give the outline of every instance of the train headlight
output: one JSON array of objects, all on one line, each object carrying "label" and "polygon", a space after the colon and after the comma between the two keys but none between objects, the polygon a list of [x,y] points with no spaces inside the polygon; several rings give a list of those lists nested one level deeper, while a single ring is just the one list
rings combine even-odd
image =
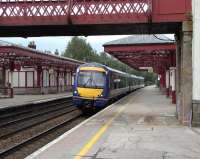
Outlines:
[{"label": "train headlight", "polygon": [[74,93],[75,94],[79,93],[75,90]]}]

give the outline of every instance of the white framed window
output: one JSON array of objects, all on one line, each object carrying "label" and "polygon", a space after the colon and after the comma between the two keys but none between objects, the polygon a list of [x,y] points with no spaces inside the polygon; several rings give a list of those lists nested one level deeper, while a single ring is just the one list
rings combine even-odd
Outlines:
[{"label": "white framed window", "polygon": [[[10,81],[9,80],[10,83],[13,82],[12,85],[14,87],[19,87],[19,76],[18,72],[13,72],[13,74],[9,73]],[[12,77],[12,81],[11,79]]]},{"label": "white framed window", "polygon": [[10,73],[12,72],[7,73],[9,74],[9,82],[12,83],[13,88],[14,87],[34,87],[34,72],[32,71],[13,71],[15,72]]},{"label": "white framed window", "polygon": [[27,87],[33,87],[34,85],[34,72],[27,72],[26,77],[27,75]]},{"label": "white framed window", "polygon": [[26,72],[18,72],[19,74],[19,87],[25,87],[26,85]]},{"label": "white framed window", "polygon": [[43,70],[43,87],[48,87],[49,85],[49,74],[48,70]]}]

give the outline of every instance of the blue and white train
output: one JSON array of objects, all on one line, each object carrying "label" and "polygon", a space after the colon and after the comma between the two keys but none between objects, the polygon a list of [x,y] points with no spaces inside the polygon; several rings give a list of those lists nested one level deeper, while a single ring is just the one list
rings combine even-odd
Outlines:
[{"label": "blue and white train", "polygon": [[74,82],[73,95],[73,101],[76,106],[83,110],[85,107],[102,108],[106,107],[106,106],[110,100],[117,97],[137,89],[144,87],[144,78],[140,77],[130,74],[119,71],[98,63],[85,63],[87,64],[80,65],[77,69],[75,78]]}]

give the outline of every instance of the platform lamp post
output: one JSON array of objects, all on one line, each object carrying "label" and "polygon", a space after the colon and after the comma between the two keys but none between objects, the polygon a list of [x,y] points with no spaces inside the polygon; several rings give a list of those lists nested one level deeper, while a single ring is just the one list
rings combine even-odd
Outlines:
[{"label": "platform lamp post", "polygon": [[195,126],[200,126],[200,0],[192,0],[192,5],[193,23],[193,35],[192,50],[192,54],[193,80],[193,107],[192,105],[193,112],[193,116],[192,125]]}]

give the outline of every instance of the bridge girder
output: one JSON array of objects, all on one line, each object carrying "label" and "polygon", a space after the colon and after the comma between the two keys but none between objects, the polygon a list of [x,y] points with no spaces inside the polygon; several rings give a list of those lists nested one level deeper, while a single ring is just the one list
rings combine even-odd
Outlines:
[{"label": "bridge girder", "polygon": [[[66,35],[114,35],[119,34],[164,33],[173,33],[178,31],[181,26],[180,23],[188,18],[187,13],[191,11],[191,0],[170,0],[166,1],[158,0],[53,0],[55,1],[47,0],[11,0],[2,0],[0,3],[0,36],[42,36],[47,35],[51,36]],[[178,6],[174,7],[174,4],[179,4]]]}]

